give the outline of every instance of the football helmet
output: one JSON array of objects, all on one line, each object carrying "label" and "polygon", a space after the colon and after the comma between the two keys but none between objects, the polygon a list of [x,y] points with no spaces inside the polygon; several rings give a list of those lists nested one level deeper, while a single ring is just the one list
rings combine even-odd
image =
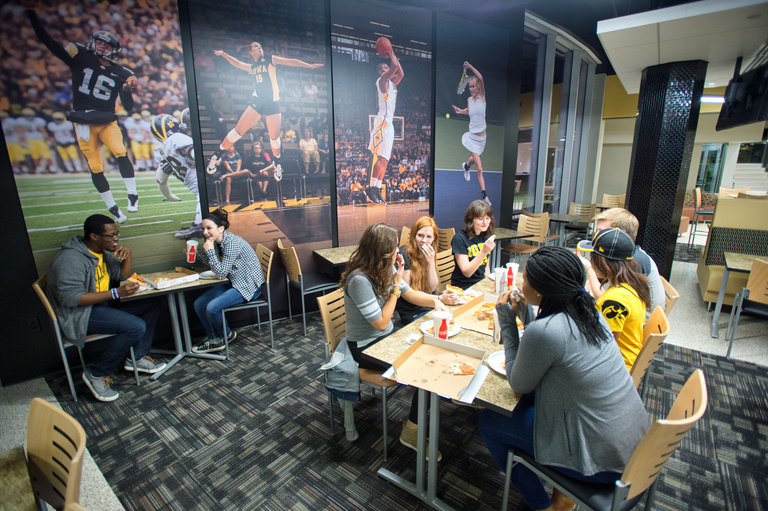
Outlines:
[{"label": "football helmet", "polygon": [[167,114],[161,114],[154,117],[151,124],[151,133],[158,141],[163,142],[172,134],[180,131],[179,122],[175,117]]},{"label": "football helmet", "polygon": [[61,121],[65,120],[65,115],[61,112],[55,112],[52,114],[52,118],[55,120],[61,120]]},{"label": "football helmet", "polygon": [[180,127],[182,131],[187,131],[191,130],[191,116],[189,108],[185,108],[179,116]]},{"label": "football helmet", "polygon": [[[107,31],[102,30],[96,32],[91,36],[87,45],[87,49],[92,51],[97,55],[110,60],[116,60],[121,48],[119,41],[115,35]],[[110,45],[112,49],[106,53],[97,51],[95,45],[97,39]]]}]

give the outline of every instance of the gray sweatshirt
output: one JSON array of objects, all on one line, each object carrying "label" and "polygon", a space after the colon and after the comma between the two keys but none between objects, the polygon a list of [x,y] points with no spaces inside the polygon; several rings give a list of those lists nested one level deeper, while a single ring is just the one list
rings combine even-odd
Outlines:
[{"label": "gray sweatshirt", "polygon": [[[87,292],[96,292],[95,269],[98,263],[98,258],[89,251],[81,236],[74,236],[65,244],[61,246],[62,250],[54,259],[49,270],[46,294],[57,316],[58,321],[64,340],[83,348],[92,306],[79,306],[78,304],[83,294]],[[112,256],[110,252],[104,251],[103,257],[108,269],[110,282],[116,282],[126,278],[121,271],[121,262]]]},{"label": "gray sweatshirt", "polygon": [[[602,316],[600,320],[606,328],[606,341],[596,346],[587,343],[569,315],[560,313],[531,322],[526,326],[523,338],[519,340],[514,311],[509,304],[497,308],[505,351],[507,378],[514,392],[525,394],[535,391],[534,442],[534,456],[539,463],[572,469],[586,476],[605,471],[622,472],[635,448],[649,428],[648,415],[624,363],[617,344],[613,339]],[[521,319],[525,324],[527,314],[533,314],[521,308]]]}]

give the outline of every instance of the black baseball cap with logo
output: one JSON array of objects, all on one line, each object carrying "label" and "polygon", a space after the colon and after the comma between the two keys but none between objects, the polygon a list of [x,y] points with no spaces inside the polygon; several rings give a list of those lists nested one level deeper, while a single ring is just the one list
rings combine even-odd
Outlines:
[{"label": "black baseball cap with logo", "polygon": [[592,241],[584,240],[578,243],[577,249],[586,252],[593,252],[611,260],[623,261],[632,260],[634,255],[635,245],[630,236],[625,232],[617,227],[600,231],[593,237]]}]

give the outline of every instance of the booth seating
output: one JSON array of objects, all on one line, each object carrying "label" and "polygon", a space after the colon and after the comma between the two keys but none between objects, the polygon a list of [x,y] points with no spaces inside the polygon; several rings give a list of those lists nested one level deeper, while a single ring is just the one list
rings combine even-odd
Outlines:
[{"label": "booth seating", "polygon": [[[717,201],[707,242],[698,259],[697,272],[702,299],[706,302],[716,303],[724,270],[724,252],[729,252],[768,256],[768,201],[735,198],[737,199],[721,199]],[[723,304],[732,305],[735,295],[746,285],[749,274],[731,272],[726,289]]]}]

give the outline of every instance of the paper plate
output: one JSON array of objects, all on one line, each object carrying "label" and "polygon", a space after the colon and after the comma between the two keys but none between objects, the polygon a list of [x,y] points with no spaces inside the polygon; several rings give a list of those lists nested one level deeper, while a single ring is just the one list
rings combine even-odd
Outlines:
[{"label": "paper plate", "polygon": [[489,355],[487,361],[489,366],[495,371],[506,377],[506,372],[504,368],[505,360],[505,354],[504,350],[500,350]]},{"label": "paper plate", "polygon": [[[433,327],[433,320],[427,320],[420,325],[420,330],[426,335],[432,335],[437,337],[437,333],[430,333],[429,329]],[[448,338],[456,335],[461,331],[461,327],[455,323],[450,329],[449,327]]]}]

